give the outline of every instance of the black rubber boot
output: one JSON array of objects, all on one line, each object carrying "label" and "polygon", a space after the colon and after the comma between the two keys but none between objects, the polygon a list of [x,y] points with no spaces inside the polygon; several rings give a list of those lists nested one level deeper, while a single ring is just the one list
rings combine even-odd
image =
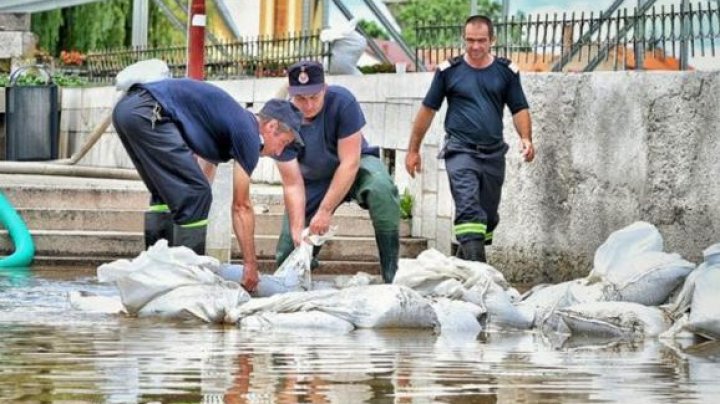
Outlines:
[{"label": "black rubber boot", "polygon": [[207,226],[194,227],[188,228],[175,224],[173,227],[173,246],[184,246],[189,248],[199,255],[205,255]]},{"label": "black rubber boot", "polygon": [[455,255],[455,257],[460,259],[464,259],[464,256],[462,248],[462,244],[457,244]]},{"label": "black rubber boot", "polygon": [[463,259],[470,261],[486,262],[485,245],[484,240],[472,240],[461,243],[461,246],[463,254]]},{"label": "black rubber boot", "polygon": [[173,245],[173,224],[171,212],[164,212],[146,211],[144,215],[144,233],[145,247],[146,249],[153,245],[160,239],[165,239],[168,241],[168,245]]},{"label": "black rubber boot", "polygon": [[384,282],[388,284],[392,283],[398,267],[399,251],[399,232],[393,232],[391,233],[384,233],[376,234],[376,240],[379,253],[381,270]]}]

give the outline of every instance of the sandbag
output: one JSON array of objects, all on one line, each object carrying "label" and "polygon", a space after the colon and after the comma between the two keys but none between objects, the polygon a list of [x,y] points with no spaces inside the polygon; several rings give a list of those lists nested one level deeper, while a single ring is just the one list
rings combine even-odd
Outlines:
[{"label": "sandbag", "polygon": [[556,313],[562,320],[571,334],[592,337],[610,337],[634,340],[657,336],[670,328],[671,324],[670,319],[661,309],[628,302],[595,302],[578,304],[556,310]]},{"label": "sandbag", "polygon": [[319,330],[328,331],[336,331],[340,333],[346,333],[353,330],[354,326],[349,322],[329,314],[318,311],[303,311],[301,312],[282,313],[272,312],[263,312],[242,318],[239,322],[239,327],[244,330],[257,330],[261,331],[270,330],[304,330],[315,331]]},{"label": "sandbag", "polygon": [[486,311],[479,306],[466,302],[444,298],[440,298],[432,302],[431,304],[437,316],[440,326],[441,333],[459,333],[476,334],[482,331],[481,320],[482,322]]},{"label": "sandbag", "polygon": [[215,274],[221,265],[214,257],[199,256],[187,247],[168,247],[166,239],[162,239],[131,261],[121,260],[99,266],[97,271],[99,282],[113,282],[118,289],[123,305],[129,314],[138,315],[145,306],[153,302],[151,306],[144,311],[143,315],[153,314],[167,317],[184,313],[197,314],[202,320],[223,321],[228,310],[251,298],[238,283],[224,280]]},{"label": "sandbag", "polygon": [[247,316],[262,312],[288,312],[317,310],[347,321],[359,328],[434,328],[439,325],[436,314],[429,302],[418,293],[406,287],[395,285],[371,285],[337,290],[325,290],[305,292],[294,292],[263,298],[252,299],[231,312],[231,316],[239,320]]},{"label": "sandbag", "polygon": [[617,263],[614,268],[605,275],[604,279],[615,287],[619,296],[618,300],[637,303],[649,306],[656,306],[667,302],[672,292],[682,284],[689,273],[694,269],[695,265],[685,260],[677,254],[654,251],[647,251],[634,256],[621,263]]},{"label": "sandbag", "polygon": [[703,252],[704,258],[704,262],[700,265],[687,276],[685,280],[682,288],[668,308],[675,319],[682,317],[690,308],[697,278],[702,277],[704,273],[712,268],[720,269],[720,243],[709,246]]},{"label": "sandbag", "polygon": [[698,275],[695,281],[689,317],[685,329],[705,338],[712,339],[720,339],[720,263],[712,265],[708,265],[705,270]]},{"label": "sandbag", "polygon": [[639,254],[646,252],[654,251],[658,252],[663,251],[663,239],[657,228],[652,224],[642,221],[638,221],[622,229],[613,232],[599,248],[595,251],[593,268],[588,277],[589,281],[601,281],[611,272],[615,271],[618,266],[621,266],[631,258]]},{"label": "sandbag", "polygon": [[132,85],[152,82],[157,81],[171,77],[170,71],[168,65],[163,61],[159,59],[149,59],[134,63],[124,68],[117,74],[115,86],[117,90],[124,91],[128,91]]}]

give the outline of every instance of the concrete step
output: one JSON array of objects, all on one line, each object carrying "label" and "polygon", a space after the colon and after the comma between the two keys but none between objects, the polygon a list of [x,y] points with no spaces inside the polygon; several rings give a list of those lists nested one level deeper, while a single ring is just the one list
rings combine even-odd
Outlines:
[{"label": "concrete step", "polygon": [[[109,230],[129,232],[139,232],[143,230],[144,210],[129,210],[117,209],[113,210],[81,209],[55,209],[22,208],[17,210],[30,230],[77,230],[96,231]],[[338,226],[338,236],[347,236],[370,237],[374,236],[374,231],[367,211],[358,208],[358,213],[354,207],[341,207],[334,217],[333,224]],[[282,223],[282,216],[281,209],[269,209],[269,213],[261,213],[256,216],[256,235],[279,235]],[[404,221],[401,225],[401,236],[406,237],[410,236],[409,224]]]},{"label": "concrete step", "polygon": [[[36,230],[31,232],[35,244],[37,256],[58,257],[104,257],[110,260],[122,258],[135,258],[144,248],[143,235],[139,232],[105,231],[74,231]],[[373,237],[336,237],[325,244],[320,251],[319,260],[376,262],[378,258],[376,243]],[[256,236],[255,245],[258,258],[267,259],[273,259],[277,242],[277,236],[271,235]],[[400,247],[400,257],[415,257],[427,247],[425,239],[409,238],[401,238]],[[0,255],[8,255],[13,251],[14,247],[6,231],[1,231],[0,236]],[[232,239],[232,257],[239,260],[242,256],[237,241]]]}]

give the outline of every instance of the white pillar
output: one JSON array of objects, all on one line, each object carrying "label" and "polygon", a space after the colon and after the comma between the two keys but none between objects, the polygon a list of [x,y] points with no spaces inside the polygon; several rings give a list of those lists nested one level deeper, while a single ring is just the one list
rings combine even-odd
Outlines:
[{"label": "white pillar", "polygon": [[231,256],[231,247],[232,222],[231,215],[232,193],[233,187],[232,183],[233,169],[233,161],[227,163],[223,163],[218,166],[212,186],[213,199],[208,218],[208,227],[206,241],[206,254],[216,258],[222,263],[229,263]]}]

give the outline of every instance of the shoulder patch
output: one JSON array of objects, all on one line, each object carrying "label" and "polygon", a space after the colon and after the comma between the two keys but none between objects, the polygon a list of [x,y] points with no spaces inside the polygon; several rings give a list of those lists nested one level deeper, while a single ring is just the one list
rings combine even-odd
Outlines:
[{"label": "shoulder patch", "polygon": [[451,67],[458,65],[462,60],[462,56],[455,56],[457,57],[450,58],[444,61],[438,65],[438,70],[443,71]]},{"label": "shoulder patch", "polygon": [[509,69],[515,74],[519,74],[519,67],[513,62],[509,59],[502,57],[497,57],[498,62],[503,65],[507,67]]}]

